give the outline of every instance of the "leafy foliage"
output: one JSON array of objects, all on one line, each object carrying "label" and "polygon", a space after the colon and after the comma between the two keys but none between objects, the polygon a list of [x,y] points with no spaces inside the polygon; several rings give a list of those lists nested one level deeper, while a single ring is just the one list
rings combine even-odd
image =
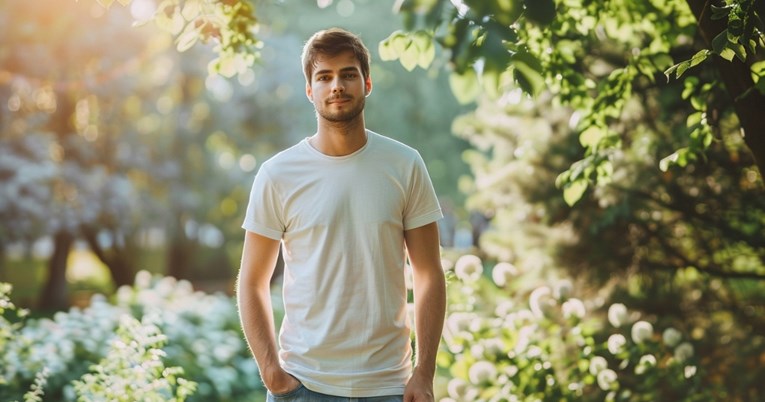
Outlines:
[{"label": "leafy foliage", "polygon": [[[633,134],[618,126],[618,120],[633,92],[658,85],[661,73],[679,78],[691,68],[700,65],[712,55],[717,55],[730,62],[734,57],[753,65],[763,47],[763,23],[753,0],[730,1],[725,6],[702,10],[713,13],[711,19],[725,21],[724,27],[707,46],[694,41],[697,17],[686,2],[580,1],[428,1],[410,0],[402,2],[400,10],[407,31],[395,33],[380,45],[387,49],[386,56],[412,68],[422,59],[420,49],[427,49],[427,44],[403,47],[401,37],[431,38],[449,51],[454,95],[462,102],[473,101],[481,91],[496,99],[516,86],[532,96],[549,90],[559,102],[580,112],[577,128],[584,154],[556,179],[569,206],[580,200],[591,185],[602,186],[610,181],[613,156]],[[711,140],[710,121],[689,117],[690,145],[678,149],[662,160],[661,167],[664,171],[672,164],[685,165],[708,149]],[[685,82],[694,91],[711,95],[708,85],[720,85],[716,78],[700,73]],[[721,104],[718,95],[702,97],[694,105],[700,115],[708,115]],[[673,65],[672,61],[692,49],[704,46],[685,60]],[[763,157],[759,145],[751,145],[759,160]],[[757,127],[746,127],[752,136],[759,136]]]}]

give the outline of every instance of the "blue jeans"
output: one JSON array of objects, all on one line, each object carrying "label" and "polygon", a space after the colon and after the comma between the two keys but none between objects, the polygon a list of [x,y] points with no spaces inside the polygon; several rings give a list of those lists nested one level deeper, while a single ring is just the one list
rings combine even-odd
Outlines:
[{"label": "blue jeans", "polygon": [[312,391],[306,388],[302,384],[296,389],[283,394],[273,394],[268,391],[267,398],[267,402],[403,402],[403,395],[399,395],[375,397],[367,397],[355,398],[331,396]]}]

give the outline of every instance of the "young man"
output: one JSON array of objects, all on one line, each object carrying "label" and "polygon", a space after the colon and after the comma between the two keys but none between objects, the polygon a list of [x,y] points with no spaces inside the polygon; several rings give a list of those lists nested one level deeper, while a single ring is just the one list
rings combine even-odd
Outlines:
[{"label": "young man", "polygon": [[[268,401],[425,401],[432,401],[435,358],[445,315],[445,283],[440,261],[437,223],[442,214],[424,164],[416,150],[366,129],[363,110],[372,85],[369,69],[369,52],[356,35],[337,28],[317,32],[305,43],[302,58],[306,80],[306,96],[314,104],[318,125],[316,133],[265,162],[256,174],[243,227],[246,235],[237,288],[239,311],[245,336],[259,366],[263,382],[269,391]],[[281,244],[285,263],[283,291],[285,314],[279,334],[279,348],[277,352],[269,286]],[[406,308],[405,263],[407,255],[412,268],[415,313],[416,361],[413,368]]]}]

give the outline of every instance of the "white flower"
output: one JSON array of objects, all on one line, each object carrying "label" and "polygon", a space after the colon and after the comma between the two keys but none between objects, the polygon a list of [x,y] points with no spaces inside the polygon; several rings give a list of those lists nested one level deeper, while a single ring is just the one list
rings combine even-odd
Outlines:
[{"label": "white flower", "polygon": [[490,382],[497,376],[497,372],[496,367],[492,363],[485,361],[480,361],[473,364],[470,368],[468,372],[468,376],[471,382],[476,385],[484,384]]},{"label": "white flower", "polygon": [[499,339],[495,338],[491,338],[489,339],[485,339],[480,342],[484,348],[484,353],[488,356],[498,356],[505,353],[505,346],[503,342]]},{"label": "white flower", "polygon": [[511,313],[514,306],[514,302],[510,299],[506,299],[499,302],[495,309],[495,315],[498,317],[505,318]]},{"label": "white flower", "polygon": [[606,359],[601,356],[594,356],[590,361],[589,367],[589,371],[592,375],[596,375],[600,372],[606,369],[608,365]]},{"label": "white flower", "polygon": [[481,278],[483,271],[483,267],[480,258],[474,255],[467,254],[459,257],[455,265],[455,275],[461,280],[465,282],[474,282]]},{"label": "white flower", "polygon": [[553,290],[553,295],[555,299],[560,300],[564,300],[569,298],[573,290],[573,285],[571,281],[567,279],[563,279],[555,283]]},{"label": "white flower", "polygon": [[481,344],[475,344],[471,346],[470,347],[470,354],[473,358],[478,359],[483,359],[484,357],[485,349],[483,345]]},{"label": "white flower", "polygon": [[677,361],[682,362],[686,361],[694,355],[694,350],[691,344],[687,342],[683,342],[676,347],[674,351],[674,357]]},{"label": "white flower", "polygon": [[687,366],[685,367],[684,368],[684,375],[686,379],[693,377],[696,373],[697,371],[697,367],[695,366]]},{"label": "white flower", "polygon": [[619,334],[613,334],[608,338],[607,345],[609,352],[615,355],[619,353],[624,349],[624,345],[627,343],[626,339],[623,335]]},{"label": "white flower", "polygon": [[530,325],[529,326],[525,326],[520,329],[517,334],[517,342],[514,349],[516,353],[520,354],[526,351],[530,344],[535,331],[537,330],[536,326]]},{"label": "white flower", "polygon": [[503,287],[507,285],[513,277],[517,276],[518,272],[517,268],[513,265],[509,263],[505,262],[500,262],[493,267],[492,274],[492,278],[495,283],[498,287]]},{"label": "white flower", "polygon": [[151,287],[152,277],[151,273],[145,270],[142,270],[135,274],[134,285],[136,289],[145,289]]},{"label": "white flower", "polygon": [[613,370],[609,369],[601,370],[597,375],[597,381],[598,385],[602,390],[607,391],[613,389],[616,384],[617,386],[616,380],[617,382],[617,374]]},{"label": "white flower", "polygon": [[581,300],[575,298],[571,298],[564,302],[562,306],[562,310],[563,316],[567,319],[574,317],[581,319],[585,317],[586,311],[584,304]]},{"label": "white flower", "polygon": [[447,328],[453,333],[456,334],[460,332],[468,331],[471,323],[476,316],[472,313],[460,312],[455,312],[450,315],[447,319],[446,324]]},{"label": "white flower", "polygon": [[544,286],[540,286],[531,293],[529,297],[529,305],[532,312],[539,318],[544,317],[555,305],[555,301],[552,296],[550,287]]},{"label": "white flower", "polygon": [[644,321],[638,321],[632,326],[631,333],[631,338],[636,344],[640,344],[649,339],[653,336],[653,327],[651,323]]},{"label": "white flower", "polygon": [[627,309],[625,305],[620,303],[615,303],[610,306],[608,312],[608,319],[611,324],[615,327],[620,327],[629,321]]},{"label": "white flower", "polygon": [[635,373],[639,375],[645,373],[648,368],[653,367],[658,363],[656,359],[652,354],[642,355],[635,369]]},{"label": "white flower", "polygon": [[682,338],[682,334],[677,330],[671,327],[664,330],[662,337],[664,344],[670,347],[674,347],[680,342]]},{"label": "white flower", "polygon": [[466,381],[460,378],[453,378],[448,382],[447,389],[448,395],[456,400],[460,400],[466,393],[468,385]]}]

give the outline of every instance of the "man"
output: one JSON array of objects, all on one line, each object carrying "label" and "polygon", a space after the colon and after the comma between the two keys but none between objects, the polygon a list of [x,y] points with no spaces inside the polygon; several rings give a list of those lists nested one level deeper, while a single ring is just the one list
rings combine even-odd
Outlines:
[{"label": "man", "polygon": [[[240,315],[244,332],[269,392],[268,401],[433,401],[433,384],[437,347],[440,340],[445,310],[445,283],[440,261],[437,220],[443,217],[422,159],[414,149],[366,129],[364,119],[365,98],[372,92],[368,51],[357,35],[335,28],[315,33],[304,46],[302,57],[308,98],[315,106],[318,132],[265,162],[256,174],[243,227],[247,230],[237,288]],[[283,293],[285,314],[280,330],[278,353],[268,287],[281,245],[285,262]],[[416,356],[413,367],[406,307],[405,262],[407,255],[413,272]]]}]

